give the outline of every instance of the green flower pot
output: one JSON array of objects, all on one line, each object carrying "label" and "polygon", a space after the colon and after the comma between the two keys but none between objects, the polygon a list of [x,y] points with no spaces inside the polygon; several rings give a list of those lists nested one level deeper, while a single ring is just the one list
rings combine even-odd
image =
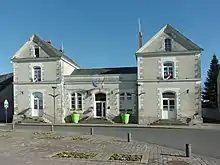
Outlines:
[{"label": "green flower pot", "polygon": [[128,124],[129,122],[129,120],[130,114],[126,114],[128,113],[124,114],[121,115],[122,121],[124,124]]},{"label": "green flower pot", "polygon": [[80,114],[75,113],[73,114],[72,115],[72,122],[74,123],[78,123],[80,118]]}]

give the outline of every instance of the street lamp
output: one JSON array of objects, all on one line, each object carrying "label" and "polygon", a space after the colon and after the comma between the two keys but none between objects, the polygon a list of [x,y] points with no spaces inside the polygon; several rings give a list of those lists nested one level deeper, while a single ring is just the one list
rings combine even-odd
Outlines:
[{"label": "street lamp", "polygon": [[55,103],[56,99],[56,97],[60,94],[55,94],[55,91],[57,87],[53,86],[52,88],[53,90],[53,94],[48,94],[53,97],[54,107],[54,125],[55,123],[56,114],[55,116],[56,113],[55,106],[56,101]]}]

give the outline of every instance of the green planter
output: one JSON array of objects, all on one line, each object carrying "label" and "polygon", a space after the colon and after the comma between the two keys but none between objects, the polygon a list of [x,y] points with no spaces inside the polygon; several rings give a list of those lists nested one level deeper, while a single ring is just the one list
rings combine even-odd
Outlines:
[{"label": "green planter", "polygon": [[80,118],[80,114],[75,113],[73,114],[72,115],[72,122],[74,123],[78,123]]},{"label": "green planter", "polygon": [[129,122],[129,120],[130,114],[126,113],[121,115],[122,121],[124,124],[128,124]]}]

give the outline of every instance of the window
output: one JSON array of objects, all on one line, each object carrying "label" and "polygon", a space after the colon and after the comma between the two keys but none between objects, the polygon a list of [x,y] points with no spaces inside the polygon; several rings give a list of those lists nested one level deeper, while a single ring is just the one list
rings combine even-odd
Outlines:
[{"label": "window", "polygon": [[41,67],[37,66],[36,65],[33,69],[33,78],[34,82],[37,82],[42,80],[41,73]]},{"label": "window", "polygon": [[39,58],[40,50],[41,49],[37,46],[35,46],[34,49],[35,57],[38,58]]},{"label": "window", "polygon": [[171,39],[168,38],[164,40],[165,47],[165,51],[171,51],[172,47]]},{"label": "window", "polygon": [[73,109],[78,110],[82,110],[82,94],[80,93],[72,93],[71,96],[71,109],[72,109],[75,110]]},{"label": "window", "polygon": [[77,105],[78,105],[77,109],[82,109],[82,94],[78,93],[77,94],[77,102],[78,100]]},{"label": "window", "polygon": [[174,77],[174,71],[173,62],[165,62],[163,65],[163,78],[166,79],[173,79]]},{"label": "window", "polygon": [[132,100],[132,94],[130,93],[126,93],[127,99],[128,100]]},{"label": "window", "polygon": [[34,109],[38,110],[42,110],[43,108],[43,94],[40,92],[35,92],[34,91],[33,96]]},{"label": "window", "polygon": [[120,96],[120,100],[125,100],[125,93],[121,93]]}]

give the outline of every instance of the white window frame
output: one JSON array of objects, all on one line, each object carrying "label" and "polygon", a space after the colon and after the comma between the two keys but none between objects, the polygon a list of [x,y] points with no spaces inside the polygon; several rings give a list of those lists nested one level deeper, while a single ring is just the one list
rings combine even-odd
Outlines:
[{"label": "white window frame", "polygon": [[126,100],[127,100],[131,101],[132,99],[132,93],[128,92],[126,92]]},{"label": "white window frame", "polygon": [[[172,39],[168,38],[165,38],[164,41],[164,50],[167,52],[171,52],[172,50]],[[166,42],[169,41],[168,43]],[[168,48],[170,49],[167,49]]]},{"label": "white window frame", "polygon": [[[70,96],[70,109],[73,110],[82,110],[83,108],[83,94],[79,92],[73,92],[75,93],[71,93]],[[79,101],[79,95],[81,95],[81,106],[79,109],[79,104],[80,106]],[[73,107],[73,103],[72,105],[73,100],[72,100],[74,97],[75,107]]]},{"label": "white window frame", "polygon": [[[42,80],[42,67],[40,66],[33,66],[32,72],[32,76],[33,82],[41,82]],[[39,79],[37,78],[35,78],[35,70],[38,69],[38,73],[40,69],[40,77]],[[37,74],[38,76],[39,74],[39,73]]]},{"label": "white window frame", "polygon": [[169,110],[173,108],[169,108],[171,107],[170,102],[170,101],[174,101],[174,106],[172,112],[173,111],[177,108],[176,107],[177,102],[176,95],[177,94],[173,93],[174,95],[172,96],[175,96],[171,98],[165,97],[163,97],[163,94],[168,93],[166,92],[162,93],[162,110],[163,108],[164,110],[164,106],[163,101],[166,100],[167,100],[167,103],[169,104],[166,105],[168,109],[166,110],[170,111],[172,110]]},{"label": "white window frame", "polygon": [[[172,78],[168,78],[171,79],[175,79],[175,72],[174,68],[175,70],[174,63],[173,61],[164,61],[162,65],[163,65],[162,70],[162,78],[164,79],[168,79],[166,78],[165,78],[164,71],[165,73],[165,69],[166,67],[169,73],[170,68],[172,68]],[[168,63],[173,65],[171,66],[165,66],[165,64],[169,64]]]},{"label": "white window frame", "polygon": [[124,101],[126,97],[126,96],[125,92],[121,92],[123,93],[120,93],[120,101]]}]

